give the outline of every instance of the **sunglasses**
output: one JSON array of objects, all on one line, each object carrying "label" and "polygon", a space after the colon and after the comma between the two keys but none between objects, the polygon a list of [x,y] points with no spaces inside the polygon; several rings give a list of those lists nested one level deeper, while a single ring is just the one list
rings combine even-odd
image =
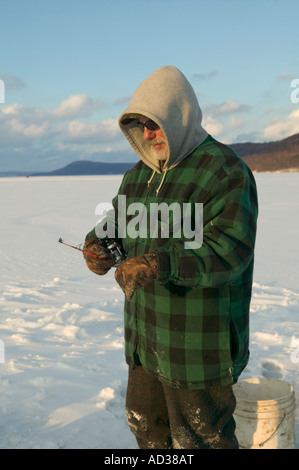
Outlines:
[{"label": "sunglasses", "polygon": [[138,126],[143,132],[145,127],[149,130],[152,131],[154,131],[160,128],[160,127],[157,123],[152,120],[149,120],[144,123],[140,122],[137,123]]}]

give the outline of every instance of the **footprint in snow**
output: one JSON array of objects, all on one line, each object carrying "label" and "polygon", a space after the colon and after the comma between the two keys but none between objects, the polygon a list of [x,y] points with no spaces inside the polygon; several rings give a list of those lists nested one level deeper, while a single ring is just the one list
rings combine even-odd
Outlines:
[{"label": "footprint in snow", "polygon": [[263,367],[262,373],[263,377],[267,378],[278,379],[282,378],[283,376],[282,367],[278,364],[273,361],[266,361],[262,363],[262,369]]}]

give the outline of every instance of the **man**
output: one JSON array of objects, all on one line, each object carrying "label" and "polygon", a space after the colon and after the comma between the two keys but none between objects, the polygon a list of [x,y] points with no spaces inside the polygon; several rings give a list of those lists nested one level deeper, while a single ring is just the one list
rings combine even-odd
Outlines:
[{"label": "man", "polygon": [[[137,89],[128,107],[119,119],[120,128],[140,158],[139,162],[125,174],[117,196],[113,201],[118,239],[128,256],[116,269],[115,277],[125,294],[125,350],[129,371],[127,394],[127,420],[140,448],[164,449],[169,448],[238,448],[233,415],[235,403],[232,387],[248,362],[249,318],[257,212],[257,194],[253,176],[243,161],[229,148],[213,139],[201,126],[202,115],[195,93],[184,75],[174,66],[166,66],[154,71]],[[100,233],[96,228],[86,236],[85,249],[99,255],[99,260],[85,255],[88,267],[98,274],[105,274],[114,263],[103,250]],[[117,206],[121,196],[125,197],[126,209],[138,201],[145,208],[146,218],[142,218],[143,228],[137,238],[123,228],[124,211]],[[194,222],[199,202],[203,205],[202,243],[188,244],[188,233],[177,237],[177,227],[185,224],[184,209],[188,205],[193,229],[188,232],[194,235]],[[151,206],[165,202],[169,208],[175,203],[183,210],[157,219],[158,227],[152,232],[144,222],[151,219]],[[127,210],[124,217],[128,228],[132,222],[132,211]],[[168,236],[162,236],[166,228]]]}]

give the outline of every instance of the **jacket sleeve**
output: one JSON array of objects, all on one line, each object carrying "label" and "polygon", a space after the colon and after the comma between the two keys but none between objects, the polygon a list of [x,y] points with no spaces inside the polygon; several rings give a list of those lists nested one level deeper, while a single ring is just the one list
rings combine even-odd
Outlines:
[{"label": "jacket sleeve", "polygon": [[196,249],[186,249],[183,240],[174,241],[170,246],[158,248],[160,271],[158,279],[160,283],[172,282],[176,284],[193,287],[218,287],[238,283],[238,279],[246,269],[253,261],[257,215],[257,194],[253,175],[240,167],[227,173],[221,182],[217,181],[210,193],[210,198],[203,206],[203,237],[202,245]]}]

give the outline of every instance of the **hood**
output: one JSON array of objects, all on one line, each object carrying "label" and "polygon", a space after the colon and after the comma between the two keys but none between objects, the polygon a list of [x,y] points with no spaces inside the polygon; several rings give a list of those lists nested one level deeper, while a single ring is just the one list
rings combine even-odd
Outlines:
[{"label": "hood", "polygon": [[141,115],[153,120],[159,125],[165,135],[168,147],[168,153],[163,169],[168,169],[176,165],[188,155],[201,143],[205,140],[208,134],[201,126],[202,114],[196,95],[191,85],[183,74],[175,66],[164,66],[155,71],[139,85],[133,96],[129,105],[119,118],[119,127],[135,151],[144,163],[157,172],[161,172],[159,161],[155,156],[150,141],[144,140],[142,131],[136,124],[135,120]]}]

